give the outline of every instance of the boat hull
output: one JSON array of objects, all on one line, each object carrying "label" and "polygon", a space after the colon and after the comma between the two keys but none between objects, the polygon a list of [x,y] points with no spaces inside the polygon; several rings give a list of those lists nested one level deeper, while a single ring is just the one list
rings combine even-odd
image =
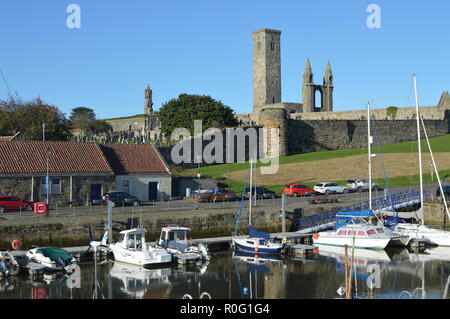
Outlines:
[{"label": "boat hull", "polygon": [[237,249],[243,251],[261,254],[274,254],[281,253],[283,247],[282,245],[278,245],[271,247],[256,245],[247,244],[246,242],[247,242],[246,238],[233,238],[233,242],[236,248]]},{"label": "boat hull", "polygon": [[113,253],[115,260],[126,263],[136,265],[148,267],[158,266],[164,266],[172,264],[172,256],[169,254],[153,254],[149,251],[132,251],[118,247],[115,245],[110,245],[110,248]]},{"label": "boat hull", "polygon": [[320,245],[341,246],[345,246],[358,248],[369,249],[376,249],[374,250],[381,249],[379,250],[385,249],[391,240],[390,238],[372,238],[374,239],[356,238],[353,242],[353,237],[330,237],[321,235],[316,239],[313,238],[314,245]]}]

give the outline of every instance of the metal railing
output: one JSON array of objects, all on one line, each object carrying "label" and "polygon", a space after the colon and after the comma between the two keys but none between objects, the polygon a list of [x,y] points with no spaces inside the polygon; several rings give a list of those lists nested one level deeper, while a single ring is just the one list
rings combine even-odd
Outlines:
[{"label": "metal railing", "polygon": [[[337,208],[317,214],[300,218],[295,224],[294,226],[297,231],[329,224],[335,222],[337,212],[352,212],[369,210],[370,206],[369,200],[348,206]],[[379,213],[384,210],[392,210],[392,205],[394,209],[404,208],[420,202],[420,191],[408,191],[395,194],[390,197],[385,197],[377,198],[372,200],[372,209],[375,214]],[[424,194],[424,201],[430,197],[431,193],[426,191]]]}]

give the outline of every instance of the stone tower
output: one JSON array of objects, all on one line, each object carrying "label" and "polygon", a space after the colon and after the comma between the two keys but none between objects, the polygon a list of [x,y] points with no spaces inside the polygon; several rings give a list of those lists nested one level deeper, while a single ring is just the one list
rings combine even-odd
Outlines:
[{"label": "stone tower", "polygon": [[328,61],[325,74],[323,79],[322,94],[322,111],[333,111],[333,77],[330,64]]},{"label": "stone tower", "polygon": [[152,89],[151,91],[149,84],[145,90],[144,105],[144,114],[148,115],[153,113],[153,110],[152,105],[153,107],[152,98]]},{"label": "stone tower", "polygon": [[[264,138],[267,147],[266,152],[267,157],[285,156],[289,153],[286,139],[287,135],[287,126],[288,126],[286,109],[280,106],[278,107],[268,105],[260,109],[259,119],[259,123],[263,128],[268,129],[267,134]],[[278,144],[273,144],[274,139],[272,137],[273,132],[269,129],[278,129]]]},{"label": "stone tower", "polygon": [[315,104],[315,87],[313,79],[313,75],[311,67],[309,58],[307,59],[303,78],[302,98],[303,108],[303,112],[314,112]]},{"label": "stone tower", "polygon": [[268,104],[281,103],[281,69],[280,46],[280,41],[281,31],[267,29],[263,29],[252,33],[253,41],[253,96],[254,102],[253,111],[258,112],[264,105]]}]

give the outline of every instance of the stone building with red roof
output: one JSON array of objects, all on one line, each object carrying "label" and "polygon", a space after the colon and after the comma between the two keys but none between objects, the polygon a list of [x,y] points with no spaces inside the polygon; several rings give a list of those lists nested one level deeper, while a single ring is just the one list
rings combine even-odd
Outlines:
[{"label": "stone building with red roof", "polygon": [[[51,141],[46,142],[38,141],[0,141],[0,195],[12,195],[25,199],[35,201],[44,201],[47,197],[47,191],[50,200],[59,204],[90,205],[94,199],[100,199],[103,194],[111,190],[125,191],[137,197],[142,201],[165,200],[171,196],[172,184],[171,172],[164,160],[153,145],[101,145],[94,143]],[[48,186],[45,180],[49,177]]]}]

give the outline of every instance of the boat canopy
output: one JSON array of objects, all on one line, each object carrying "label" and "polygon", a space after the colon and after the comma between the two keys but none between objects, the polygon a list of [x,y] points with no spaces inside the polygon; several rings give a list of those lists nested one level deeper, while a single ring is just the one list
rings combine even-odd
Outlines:
[{"label": "boat canopy", "polygon": [[270,234],[266,232],[263,232],[255,230],[252,226],[249,226],[249,237],[252,238],[259,238],[270,239]]},{"label": "boat canopy", "polygon": [[336,215],[336,224],[335,228],[336,230],[348,224],[354,220],[357,220],[365,217],[369,217],[373,216],[373,212],[371,210],[367,210],[365,211],[345,212],[338,212]]},{"label": "boat canopy", "polygon": [[48,247],[44,248],[38,248],[35,253],[40,253],[46,257],[50,258],[50,260],[55,261],[61,258],[64,260],[70,260],[74,258],[71,254],[64,250],[59,248],[53,247]]},{"label": "boat canopy", "polygon": [[336,217],[369,217],[373,216],[373,211],[369,210],[365,210],[365,211],[346,212],[338,212],[336,215]]}]

